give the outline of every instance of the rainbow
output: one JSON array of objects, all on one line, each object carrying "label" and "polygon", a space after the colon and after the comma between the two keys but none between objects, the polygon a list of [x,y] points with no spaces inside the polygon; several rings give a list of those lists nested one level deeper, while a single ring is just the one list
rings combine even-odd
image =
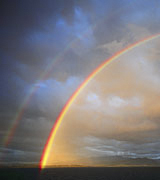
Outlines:
[{"label": "rainbow", "polygon": [[143,44],[147,43],[147,42],[160,37],[160,33],[158,34],[153,35],[141,40],[134,43],[128,46],[122,50],[118,52],[108,59],[106,60],[95,69],[84,81],[77,89],[72,95],[66,103],[58,117],[55,122],[50,133],[45,146],[43,150],[42,155],[40,161],[40,169],[41,169],[45,168],[50,151],[55,137],[57,132],[64,117],[67,112],[71,106],[74,101],[81,92],[93,78],[109,64],[114,60],[121,56],[122,55],[135,48]]}]

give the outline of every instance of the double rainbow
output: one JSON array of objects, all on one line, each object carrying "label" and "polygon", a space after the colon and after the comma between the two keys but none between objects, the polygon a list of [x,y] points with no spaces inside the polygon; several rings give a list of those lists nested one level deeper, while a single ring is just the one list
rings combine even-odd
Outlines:
[{"label": "double rainbow", "polygon": [[122,50],[118,52],[108,59],[106,60],[91,73],[77,89],[69,99],[63,108],[57,119],[54,124],[51,131],[46,143],[45,147],[44,147],[40,162],[40,169],[42,169],[46,166],[48,157],[54,140],[57,132],[64,117],[67,112],[71,106],[74,101],[84,88],[86,87],[90,80],[91,80],[101,71],[109,64],[114,60],[121,56],[122,55],[135,48],[143,44],[147,43],[147,42],[160,37],[160,34],[157,34],[150,36],[137,42],[128,46]]}]

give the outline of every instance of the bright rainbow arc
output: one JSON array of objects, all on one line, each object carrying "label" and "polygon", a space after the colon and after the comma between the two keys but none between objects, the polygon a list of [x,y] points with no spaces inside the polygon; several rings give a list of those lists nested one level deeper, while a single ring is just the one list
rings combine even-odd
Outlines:
[{"label": "bright rainbow arc", "polygon": [[137,42],[133,43],[133,44],[128,46],[122,50],[118,52],[98,66],[84,81],[77,89],[72,95],[66,103],[58,117],[55,122],[53,126],[49,136],[47,140],[46,144],[43,150],[40,162],[40,169],[43,169],[46,165],[49,154],[55,137],[57,132],[64,117],[67,112],[71,106],[73,102],[84,88],[86,87],[90,80],[91,80],[101,71],[109,64],[114,60],[122,55],[126,53],[132,49],[133,49],[143,44],[147,43],[147,42],[160,37],[160,33],[148,37]]}]

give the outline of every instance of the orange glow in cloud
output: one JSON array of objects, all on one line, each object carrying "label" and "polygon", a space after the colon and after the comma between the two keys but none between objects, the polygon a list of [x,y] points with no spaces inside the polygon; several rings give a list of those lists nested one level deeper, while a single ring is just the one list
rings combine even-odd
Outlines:
[{"label": "orange glow in cloud", "polygon": [[114,60],[121,56],[122,55],[135,48],[147,42],[157,38],[160,37],[160,34],[156,34],[156,35],[151,36],[137,42],[129,46],[118,52],[114,55],[105,61],[92,72],[85,80],[77,89],[70,98],[67,102],[65,106],[63,108],[57,119],[54,124],[54,126],[53,126],[47,141],[42,154],[40,162],[40,169],[41,169],[45,168],[47,164],[47,160],[49,156],[51,148],[55,138],[57,132],[65,115],[71,106],[74,101],[81,92],[93,78],[109,64]]}]

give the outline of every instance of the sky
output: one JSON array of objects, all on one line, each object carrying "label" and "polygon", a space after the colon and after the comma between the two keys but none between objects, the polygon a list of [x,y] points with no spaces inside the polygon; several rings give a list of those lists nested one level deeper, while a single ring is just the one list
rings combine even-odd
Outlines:
[{"label": "sky", "polygon": [[[96,67],[118,51],[135,42],[144,38],[160,32],[160,2],[156,0],[136,0],[132,1],[124,0],[67,0],[51,0],[37,0],[33,1],[27,0],[3,0],[0,5],[0,74],[0,163],[38,163],[51,128],[66,102],[75,90]],[[160,105],[158,101],[159,96],[160,76],[159,70],[160,62],[160,55],[159,51],[160,39],[157,38],[125,54],[110,64],[91,81],[73,104],[66,115],[58,132],[52,149],[54,156],[50,156],[49,164],[85,164],[87,161],[89,165],[129,163],[133,161],[142,164],[149,163],[153,164],[159,163],[160,153],[159,129]]]}]

